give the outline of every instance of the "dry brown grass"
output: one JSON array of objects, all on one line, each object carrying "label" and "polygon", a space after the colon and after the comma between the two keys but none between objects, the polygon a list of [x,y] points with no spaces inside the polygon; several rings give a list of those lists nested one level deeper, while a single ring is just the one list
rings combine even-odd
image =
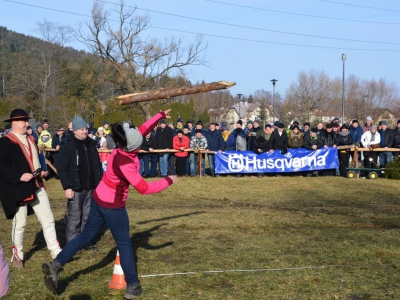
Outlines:
[{"label": "dry brown grass", "polygon": [[[127,204],[131,225],[132,242],[138,259],[137,266],[139,275],[197,272],[193,275],[146,277],[141,279],[145,294],[144,299],[334,299],[335,294],[339,299],[400,299],[399,253],[400,199],[399,181],[333,178],[271,177],[259,179],[255,177],[236,178],[232,177],[207,178],[198,179],[182,179],[178,184],[159,194],[148,196],[142,196],[132,190]],[[109,231],[105,229],[96,245],[101,249],[96,253],[85,252],[65,267],[60,282],[62,293],[56,297],[44,287],[40,265],[49,258],[37,218],[30,216],[25,237],[25,250],[27,254],[26,268],[22,271],[11,270],[12,284],[7,299],[107,299],[122,298],[123,292],[108,290],[107,283],[111,277],[116,252],[115,243]],[[63,243],[64,226],[62,220],[65,210],[65,200],[58,181],[48,181],[48,190],[57,224],[58,236]],[[0,237],[9,257],[11,222],[2,215]],[[254,270],[249,272],[200,273],[213,270]]]}]

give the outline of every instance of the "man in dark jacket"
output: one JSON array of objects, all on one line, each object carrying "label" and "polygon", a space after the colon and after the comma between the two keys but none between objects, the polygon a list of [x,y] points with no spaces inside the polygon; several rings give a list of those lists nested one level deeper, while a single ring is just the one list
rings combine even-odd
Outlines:
[{"label": "man in dark jacket", "polygon": [[283,123],[279,123],[277,129],[272,134],[270,139],[270,143],[271,149],[275,151],[276,150],[281,151],[282,155],[287,153],[288,143],[288,139],[287,134],[283,127],[285,127]]},{"label": "man in dark jacket", "polygon": [[[392,130],[388,128],[388,124],[386,120],[382,121],[381,122],[381,130],[379,131],[381,139],[381,148],[391,148],[393,144],[393,134]],[[392,160],[393,156],[392,152],[380,152],[379,156],[380,166],[381,168],[385,168],[386,164],[390,161]]]},{"label": "man in dark jacket", "polygon": [[173,130],[169,127],[166,124],[165,120],[160,120],[160,127],[158,127],[156,132],[157,144],[157,149],[163,149],[167,151],[163,153],[160,153],[159,160],[160,173],[161,177],[166,177],[168,174],[169,167],[168,169],[169,161],[169,155],[168,151],[173,148],[172,142],[173,140]]},{"label": "man in dark jacket", "polygon": [[[157,173],[158,154],[154,153],[154,149],[157,149],[157,140],[155,136],[154,136],[150,133],[148,133],[143,139],[141,147],[141,150],[147,151],[151,153],[143,153],[143,159],[144,171],[143,177],[146,178],[150,177],[152,178],[156,177]],[[151,167],[149,170],[149,161],[151,163]]]},{"label": "man in dark jacket", "polygon": [[[65,195],[68,200],[67,207],[67,211],[65,219],[66,223],[66,241],[67,243],[82,232],[89,213],[92,193],[99,183],[102,177],[102,169],[96,141],[88,137],[87,121],[78,116],[72,120],[73,132],[67,139],[66,144],[60,148],[59,157],[56,165],[60,181],[65,192]],[[90,244],[84,247],[87,250],[93,250],[97,251],[98,249]]]},{"label": "man in dark jacket", "polygon": [[[207,145],[206,152],[211,151],[212,151],[220,153],[224,150],[225,143],[223,139],[222,135],[220,131],[216,129],[216,124],[217,123],[214,122],[210,123],[209,130],[207,130],[205,136],[207,140]],[[209,163],[210,173],[212,177],[215,177],[215,165],[214,163],[215,159],[214,154],[206,153],[206,159],[207,157]]]},{"label": "man in dark jacket", "polygon": [[[10,118],[4,122],[11,122],[11,132],[0,139],[0,195],[1,203],[7,219],[13,219],[12,230],[12,243],[13,255],[11,260],[15,268],[23,268],[24,253],[23,252],[23,238],[28,215],[34,211],[41,224],[47,246],[51,253],[52,258],[55,258],[61,250],[57,240],[53,213],[52,213],[48,197],[43,185],[41,177],[47,176],[47,172],[41,171],[41,162],[38,149],[35,140],[31,137],[27,137],[26,132],[29,125],[28,121],[29,117],[27,113],[21,109],[16,109],[11,112]],[[31,198],[30,202],[21,203],[21,201]],[[36,170],[39,170],[35,176]]]},{"label": "man in dark jacket", "polygon": [[[400,148],[400,118],[397,122],[397,125],[393,131],[393,143],[392,147],[395,148]],[[396,160],[400,154],[400,152],[393,152],[393,155]]]},{"label": "man in dark jacket", "polygon": [[325,135],[321,136],[322,135],[318,136],[318,129],[316,128],[312,128],[310,132],[310,135],[305,136],[304,141],[304,148],[308,149],[309,150],[316,150],[322,148],[324,145],[323,138],[324,140]]}]

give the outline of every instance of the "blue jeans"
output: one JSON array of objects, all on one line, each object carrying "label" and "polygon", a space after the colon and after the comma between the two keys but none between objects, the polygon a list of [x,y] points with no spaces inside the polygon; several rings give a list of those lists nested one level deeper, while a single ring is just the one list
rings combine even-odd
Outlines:
[{"label": "blue jeans", "polygon": [[92,197],[90,211],[83,231],[68,243],[65,246],[55,259],[58,262],[63,266],[84,246],[90,242],[96,235],[105,223],[107,224],[113,236],[119,251],[121,266],[125,276],[125,280],[128,286],[134,285],[139,282],[135,264],[129,230],[129,220],[126,209],[125,207],[115,209],[105,208],[97,204]]},{"label": "blue jeans", "polygon": [[163,155],[159,157],[160,166],[160,170],[161,176],[167,176],[168,174],[168,162],[169,154],[167,153],[168,154],[163,154]]},{"label": "blue jeans", "polygon": [[190,156],[189,154],[186,158],[186,169],[185,167],[186,171],[186,175],[190,175]]},{"label": "blue jeans", "polygon": [[[157,175],[157,171],[158,155],[156,154],[144,154],[143,157],[144,173],[142,174],[147,175],[151,175],[149,176],[154,177]],[[149,162],[151,162],[151,170],[149,167]]]},{"label": "blue jeans", "polygon": [[214,154],[205,154],[207,158],[209,163],[209,167],[211,176],[215,176],[215,169],[214,158],[215,158]]},{"label": "blue jeans", "polygon": [[[197,168],[198,164],[198,154],[192,153],[190,153],[190,175],[192,176],[196,176],[198,172]],[[202,175],[205,175],[205,158],[202,154]]]},{"label": "blue jeans", "polygon": [[380,152],[379,154],[380,164],[380,168],[384,168],[386,165],[386,164],[392,160],[393,156],[392,152]]}]

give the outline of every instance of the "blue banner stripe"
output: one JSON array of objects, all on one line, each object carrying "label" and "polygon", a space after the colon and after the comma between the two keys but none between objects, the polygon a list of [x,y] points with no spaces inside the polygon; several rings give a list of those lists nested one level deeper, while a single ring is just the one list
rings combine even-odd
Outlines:
[{"label": "blue banner stripe", "polygon": [[215,172],[219,174],[257,173],[297,172],[331,169],[336,169],[339,165],[337,148],[331,148],[326,149],[324,148],[312,151],[303,148],[295,149],[288,149],[287,153],[282,156],[281,151],[277,150],[272,153],[267,152],[265,153],[257,154],[251,151],[223,151],[225,152],[215,154]]}]

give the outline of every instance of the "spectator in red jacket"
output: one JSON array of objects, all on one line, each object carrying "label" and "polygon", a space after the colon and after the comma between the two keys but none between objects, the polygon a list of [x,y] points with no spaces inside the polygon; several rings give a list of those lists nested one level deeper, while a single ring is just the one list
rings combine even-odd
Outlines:
[{"label": "spectator in red jacket", "polygon": [[184,150],[189,148],[189,139],[187,136],[183,135],[183,131],[182,130],[178,130],[176,135],[173,139],[173,149],[178,150],[178,152],[175,152],[176,164],[176,172],[178,176],[185,176],[186,172],[186,159],[189,153]]}]

